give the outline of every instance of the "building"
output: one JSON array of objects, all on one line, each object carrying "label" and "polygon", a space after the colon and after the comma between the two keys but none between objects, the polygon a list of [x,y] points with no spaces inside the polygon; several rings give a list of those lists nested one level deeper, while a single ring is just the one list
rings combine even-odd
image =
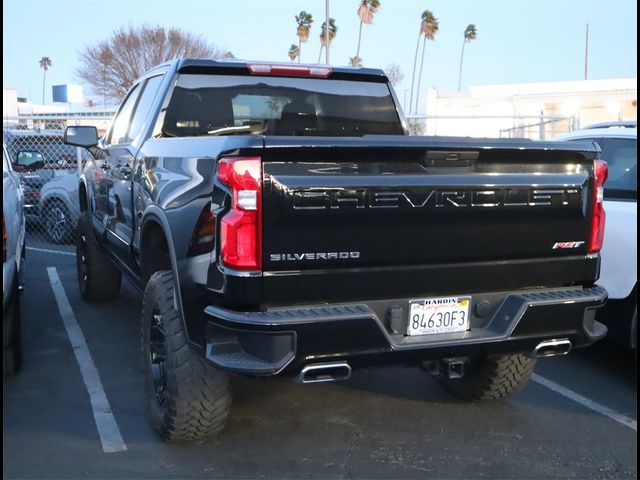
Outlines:
[{"label": "building", "polygon": [[17,90],[13,89],[3,88],[3,117],[12,116],[18,116],[18,101]]},{"label": "building", "polygon": [[70,103],[60,103],[56,105],[49,105],[35,104],[17,96],[17,89],[3,88],[3,126],[7,128],[42,129],[62,129],[68,125],[95,125],[101,135],[108,129],[116,110],[103,111],[94,109],[85,111],[72,111]]},{"label": "building", "polygon": [[598,122],[624,120],[637,120],[637,78],[615,79],[473,86],[466,92],[449,92],[432,89],[428,91],[426,99],[426,133],[430,135],[459,135],[477,137],[522,137],[544,139]]}]

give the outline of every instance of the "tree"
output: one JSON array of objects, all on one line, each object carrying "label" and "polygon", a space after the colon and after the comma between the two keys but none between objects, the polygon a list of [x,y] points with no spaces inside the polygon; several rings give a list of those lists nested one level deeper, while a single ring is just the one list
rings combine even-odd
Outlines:
[{"label": "tree", "polygon": [[102,68],[102,85],[103,105],[103,109],[107,110],[106,109],[107,93],[107,67],[111,64],[113,56],[110,48],[105,48],[100,54],[100,60]]},{"label": "tree", "polygon": [[[321,46],[318,59],[318,63],[320,63],[322,52],[323,47],[328,48],[326,44],[326,21],[322,24],[320,36]],[[333,18],[329,18],[329,27],[328,31],[329,35],[329,48],[331,43],[334,39],[337,33],[337,27]]]},{"label": "tree", "polygon": [[301,44],[307,42],[310,34],[310,31],[313,21],[312,15],[305,11],[301,11],[295,18],[297,25],[297,29],[296,33],[299,39],[298,48],[298,62],[300,62],[301,48]]},{"label": "tree", "polygon": [[423,68],[424,58],[426,46],[426,40],[434,41],[439,28],[439,23],[437,19],[431,11],[424,11],[422,15],[421,30],[423,37],[423,47],[416,94],[416,103],[414,111],[414,114],[417,114],[419,100],[421,79]]},{"label": "tree", "polygon": [[76,75],[88,83],[96,93],[102,93],[106,104],[107,100],[117,102],[124,96],[135,80],[150,68],[169,60],[179,57],[204,58],[223,58],[227,54],[201,37],[179,29],[145,25],[138,27],[119,28],[106,40],[85,47],[80,54],[80,66],[76,71]]},{"label": "tree", "polygon": [[[359,32],[356,55],[352,59],[351,65],[356,66],[361,66],[362,61],[359,55],[360,53],[362,30],[363,24],[372,24],[375,15],[380,7],[380,0],[360,0],[360,4],[357,13],[360,19]],[[356,60],[356,63],[352,60]]]},{"label": "tree", "polygon": [[362,59],[358,56],[354,56],[356,57],[350,57],[349,62],[351,66],[357,67],[361,67],[362,65]]},{"label": "tree", "polygon": [[475,24],[469,24],[466,28],[464,32],[464,39],[462,47],[461,54],[459,72],[458,87],[458,91],[462,90],[461,89],[461,80],[463,64],[464,51],[466,43],[470,42],[477,38],[477,30]]},{"label": "tree", "polygon": [[419,34],[414,57],[414,62],[412,76],[411,91],[409,107],[409,111],[411,111],[414,94],[414,89],[415,73],[421,37],[424,35],[423,44],[423,50],[418,82],[418,87],[416,93],[416,103],[415,112],[417,112],[417,108],[419,101],[419,94],[424,57],[424,52],[426,45],[426,39],[434,40],[435,36],[439,29],[439,23],[431,11],[426,10],[422,13]]},{"label": "tree", "polygon": [[46,73],[48,69],[52,66],[52,61],[48,56],[44,56],[43,58],[42,56],[39,62],[39,66],[43,69],[43,77],[42,98],[42,102],[44,105],[45,101],[45,91]]},{"label": "tree", "polygon": [[390,83],[394,86],[398,85],[404,78],[404,74],[398,64],[392,63],[386,67],[384,71],[388,78]]},{"label": "tree", "polygon": [[298,46],[294,44],[291,44],[290,49],[289,47],[288,55],[290,59],[293,62],[297,57],[298,59],[300,55],[300,51]]}]

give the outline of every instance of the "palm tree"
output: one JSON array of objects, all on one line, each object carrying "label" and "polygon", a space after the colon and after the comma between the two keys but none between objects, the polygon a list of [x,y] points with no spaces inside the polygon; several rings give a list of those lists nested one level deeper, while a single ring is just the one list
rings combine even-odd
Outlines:
[{"label": "palm tree", "polygon": [[43,78],[42,98],[42,102],[44,105],[45,101],[45,91],[46,73],[48,69],[52,66],[52,61],[49,57],[45,56],[40,59],[39,63],[40,67],[44,69]]},{"label": "palm tree", "polygon": [[469,42],[477,38],[477,30],[475,24],[469,24],[466,28],[464,32],[464,39],[461,54],[460,65],[459,70],[458,91],[462,90],[461,89],[461,79],[463,64],[463,60],[465,45]]},{"label": "palm tree", "polygon": [[311,25],[312,25],[313,21],[312,15],[305,11],[301,11],[300,14],[295,16],[297,24],[297,35],[299,39],[298,48],[298,62],[300,62],[301,43],[305,42],[306,43],[309,37]]},{"label": "palm tree", "polygon": [[357,67],[361,67],[362,65],[362,59],[358,56],[354,56],[356,57],[350,57],[349,62],[351,66]]},{"label": "palm tree", "polygon": [[293,62],[297,57],[298,59],[300,55],[300,51],[298,46],[294,44],[291,44],[290,49],[289,47],[288,55],[290,59]]},{"label": "palm tree", "polygon": [[435,36],[439,29],[439,23],[437,19],[431,11],[425,10],[421,17],[421,23],[420,32],[423,36],[423,46],[416,93],[416,102],[414,112],[416,115],[418,107],[420,95],[420,90],[421,78],[423,69],[424,57],[427,39],[433,41],[435,40]]},{"label": "palm tree", "polygon": [[363,24],[372,24],[374,17],[380,7],[380,0],[360,0],[360,4],[357,13],[360,19],[359,32],[356,55],[352,59],[356,59],[360,62],[355,65],[353,61],[350,63],[354,66],[361,65],[361,59],[359,55],[360,51],[362,31]]},{"label": "palm tree", "polygon": [[322,52],[322,48],[329,48],[331,43],[334,39],[337,33],[337,27],[333,18],[329,18],[329,46],[326,45],[326,21],[322,24],[320,36],[321,46],[318,59],[318,63],[320,63]]},{"label": "palm tree", "polygon": [[422,35],[422,26],[421,26],[418,37],[414,57],[414,61],[413,65],[411,85],[410,94],[410,99],[408,113],[411,113],[411,109],[412,109],[414,89],[415,73],[417,62],[418,53],[420,44],[420,40]]}]

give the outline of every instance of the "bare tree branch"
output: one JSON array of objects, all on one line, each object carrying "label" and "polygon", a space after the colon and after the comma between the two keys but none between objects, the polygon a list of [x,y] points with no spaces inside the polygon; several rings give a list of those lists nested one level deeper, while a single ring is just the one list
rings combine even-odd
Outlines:
[{"label": "bare tree branch", "polygon": [[138,27],[122,27],[114,31],[110,38],[93,45],[87,45],[79,54],[80,65],[76,71],[76,75],[90,85],[93,93],[102,96],[105,102],[119,102],[136,79],[149,69],[166,61],[179,57],[202,58],[223,58],[231,52],[225,52],[209,42],[204,38],[176,28],[143,25]]}]

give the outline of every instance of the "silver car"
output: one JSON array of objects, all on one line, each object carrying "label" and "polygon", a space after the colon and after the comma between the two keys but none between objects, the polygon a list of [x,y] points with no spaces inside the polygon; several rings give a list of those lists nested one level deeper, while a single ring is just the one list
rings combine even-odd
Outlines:
[{"label": "silver car", "polygon": [[22,362],[19,293],[23,284],[25,247],[24,249],[25,233],[25,222],[23,206],[24,195],[19,176],[13,170],[8,157],[6,146],[3,141],[3,358],[3,376],[17,372]]},{"label": "silver car", "polygon": [[49,241],[57,244],[70,243],[75,240],[75,230],[80,212],[78,189],[79,182],[77,173],[73,172],[58,176],[44,184],[40,192],[39,209],[43,227]]}]

